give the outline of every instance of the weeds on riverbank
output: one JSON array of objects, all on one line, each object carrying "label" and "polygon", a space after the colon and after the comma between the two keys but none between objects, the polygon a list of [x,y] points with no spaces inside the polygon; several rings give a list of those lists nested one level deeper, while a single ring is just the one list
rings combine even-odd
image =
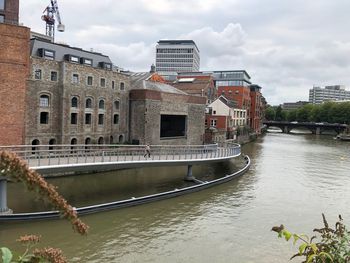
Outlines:
[{"label": "weeds on riverbank", "polygon": [[293,244],[299,243],[298,252],[290,258],[292,259],[298,257],[304,258],[303,259],[302,263],[346,263],[350,262],[350,234],[343,223],[343,219],[340,215],[334,229],[331,229],[323,213],[322,215],[324,227],[314,229],[313,232],[320,234],[319,238],[316,234],[310,238],[304,234],[298,234],[289,232],[283,225],[273,227],[272,230],[278,233],[279,238],[284,238],[286,241],[293,240]]},{"label": "weeds on riverbank", "polygon": [[[0,152],[0,175],[12,181],[24,183],[28,190],[37,193],[39,198],[44,201],[48,201],[52,206],[55,209],[59,211],[62,217],[70,221],[74,230],[75,231],[82,235],[86,235],[88,231],[88,226],[79,219],[77,214],[73,207],[57,192],[55,187],[50,184],[35,171],[31,170],[24,161],[19,158],[14,153],[4,152]],[[67,262],[60,249],[50,248],[38,249],[34,249],[35,245],[40,241],[40,237],[33,235],[27,235],[20,238],[18,241],[26,246],[25,252],[16,259],[14,261],[12,251],[5,247],[0,248],[2,259],[1,263],[8,263],[15,262],[20,263],[24,262],[31,263],[49,262],[54,263],[63,263]]]}]

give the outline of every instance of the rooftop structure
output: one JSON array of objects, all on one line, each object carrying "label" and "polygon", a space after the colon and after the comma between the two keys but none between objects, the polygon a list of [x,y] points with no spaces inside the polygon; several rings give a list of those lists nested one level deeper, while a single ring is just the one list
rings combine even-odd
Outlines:
[{"label": "rooftop structure", "polygon": [[187,72],[198,71],[200,67],[200,52],[196,44],[193,40],[159,40],[156,49],[156,69],[159,74],[165,76],[168,80],[172,76],[176,76],[180,72]]}]

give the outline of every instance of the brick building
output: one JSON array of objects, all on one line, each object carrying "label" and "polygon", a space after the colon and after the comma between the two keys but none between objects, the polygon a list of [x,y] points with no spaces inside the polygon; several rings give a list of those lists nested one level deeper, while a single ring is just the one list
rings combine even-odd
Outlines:
[{"label": "brick building", "polygon": [[23,144],[25,129],[24,123],[25,115],[25,96],[26,82],[29,70],[29,38],[30,32],[28,28],[16,25],[18,21],[18,1],[8,0],[2,0],[0,3],[0,86],[0,145],[6,145]]},{"label": "brick building", "polygon": [[110,58],[99,53],[91,52],[65,45],[53,43],[44,39],[34,38],[31,41],[31,63],[30,76],[28,83],[26,105],[26,125],[25,140],[26,144],[38,145],[61,144],[121,143],[128,139],[128,116],[129,104],[128,100],[129,76],[114,70]]},{"label": "brick building", "polygon": [[250,111],[250,124],[255,133],[260,134],[262,125],[263,115],[262,111],[263,111],[262,97],[261,90],[262,88],[258,85],[250,85],[251,108]]},{"label": "brick building", "polygon": [[217,89],[216,89],[213,76],[211,74],[201,75],[203,74],[198,75],[194,74],[192,75],[182,76],[178,76],[176,81],[169,84],[171,85],[178,89],[183,91],[191,95],[203,97],[206,97],[207,101],[207,105],[213,102],[217,97]]},{"label": "brick building", "polygon": [[180,145],[187,144],[202,144],[204,137],[205,107],[206,100],[204,97],[192,96],[169,85],[163,82],[156,73],[135,73],[131,75],[130,106],[130,140],[136,144],[144,144],[148,143],[157,145],[164,144]]}]

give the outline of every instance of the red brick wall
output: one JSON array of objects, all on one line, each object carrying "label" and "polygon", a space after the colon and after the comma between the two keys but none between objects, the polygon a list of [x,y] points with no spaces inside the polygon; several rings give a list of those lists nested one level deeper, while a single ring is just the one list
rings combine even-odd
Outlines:
[{"label": "red brick wall", "polygon": [[30,32],[29,28],[12,25],[0,24],[0,102],[0,145],[14,145],[23,144],[24,140],[24,131],[25,99],[26,81],[28,77],[29,65],[29,36]]}]

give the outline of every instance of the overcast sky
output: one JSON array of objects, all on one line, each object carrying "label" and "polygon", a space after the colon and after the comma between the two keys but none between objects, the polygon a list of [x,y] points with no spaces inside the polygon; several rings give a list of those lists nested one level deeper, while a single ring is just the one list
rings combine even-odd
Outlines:
[{"label": "overcast sky", "polygon": [[[70,45],[100,52],[109,56],[117,66],[134,71],[148,71],[155,60],[155,45],[159,39],[193,39],[199,48],[201,57],[201,70],[246,70],[251,77],[252,82],[261,86],[263,94],[271,105],[308,99],[308,91],[313,85],[320,86],[339,84],[350,87],[350,34],[349,30],[350,18],[350,0],[344,0],[243,0],[120,0],[58,0],[62,21],[66,28],[66,33],[56,33],[56,40]],[[42,12],[50,2],[49,0],[21,0],[20,5],[20,21],[34,31],[44,33],[46,24],[41,20]]]}]

